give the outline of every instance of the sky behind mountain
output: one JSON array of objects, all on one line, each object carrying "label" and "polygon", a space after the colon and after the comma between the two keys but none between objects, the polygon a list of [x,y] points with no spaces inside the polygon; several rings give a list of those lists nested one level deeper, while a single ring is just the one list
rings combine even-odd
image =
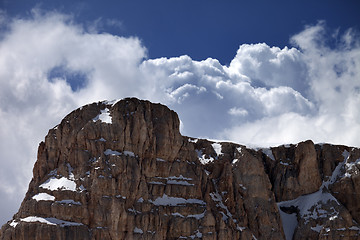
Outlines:
[{"label": "sky behind mountain", "polygon": [[360,58],[359,17],[360,3],[356,1],[303,1],[299,2],[281,1],[109,1],[20,1],[1,0],[0,5],[0,217],[0,224],[6,223],[17,210],[31,178],[38,143],[44,139],[48,129],[54,127],[69,112],[82,105],[96,101],[117,99],[132,96],[165,104],[178,113],[182,123],[181,130],[184,135],[233,141],[241,143],[262,146],[277,145],[311,139],[315,142],[327,142],[360,147]]}]

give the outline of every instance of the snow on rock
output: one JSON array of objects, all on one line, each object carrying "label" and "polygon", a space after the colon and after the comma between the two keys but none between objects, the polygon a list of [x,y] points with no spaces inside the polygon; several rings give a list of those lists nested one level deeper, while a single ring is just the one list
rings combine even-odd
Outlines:
[{"label": "snow on rock", "polygon": [[120,101],[122,99],[113,99],[115,100],[110,100],[109,102],[108,100],[101,102],[107,105],[111,105],[113,107],[116,103]]},{"label": "snow on rock", "polygon": [[95,122],[99,120],[104,123],[111,124],[112,124],[112,117],[110,116],[110,112],[108,108],[103,109],[105,110],[101,110],[101,113],[94,118],[93,117],[93,122]]},{"label": "snow on rock", "polygon": [[358,159],[354,162],[349,163],[348,161],[349,157],[348,157],[346,162],[345,165],[345,172],[344,176],[347,177],[351,177],[351,176],[359,174],[359,170],[357,166],[360,162],[360,158]]},{"label": "snow on rock", "polygon": [[117,197],[115,198],[121,198],[125,200],[126,198],[126,197],[119,194],[115,196]]},{"label": "snow on rock", "polygon": [[218,156],[221,155],[222,155],[222,148],[221,144],[217,143],[212,143],[214,144],[211,144],[214,150]]},{"label": "snow on rock", "polygon": [[195,138],[188,138],[188,142],[197,143],[199,139]]},{"label": "snow on rock", "polygon": [[56,203],[64,204],[73,205],[81,205],[81,203],[73,200],[71,199],[64,199],[66,200],[56,201]]},{"label": "snow on rock", "polygon": [[341,171],[344,167],[345,163],[346,164],[350,157],[350,153],[346,150],[345,149],[343,153],[342,154],[343,158],[344,156],[344,161],[338,164],[334,170],[330,179],[322,184],[321,188],[325,188],[324,187],[328,188],[329,185],[334,183],[341,175]]},{"label": "snow on rock", "polygon": [[280,161],[279,163],[282,165],[287,166],[291,165],[290,164],[286,162]]},{"label": "snow on rock", "polygon": [[35,195],[31,198],[34,199],[37,201],[54,201],[55,199],[55,197],[49,194],[45,193],[39,193]]},{"label": "snow on rock", "polygon": [[113,155],[118,156],[123,155],[133,157],[135,157],[135,154],[134,153],[130,151],[126,151],[126,150],[122,152],[115,151],[110,149],[108,149],[103,153],[106,155]]},{"label": "snow on rock", "polygon": [[73,169],[69,163],[66,164],[68,168],[68,173],[70,181],[71,180],[75,180],[73,172]]},{"label": "snow on rock", "polygon": [[170,176],[167,178],[165,179],[178,180],[194,180],[192,178],[188,178],[183,176],[184,175],[179,175],[178,177],[176,176]]},{"label": "snow on rock", "polygon": [[311,227],[312,230],[320,233],[320,232],[323,228],[323,226],[322,225],[318,225],[318,223],[315,227]]},{"label": "snow on rock", "polygon": [[[339,213],[335,208],[325,209],[323,207],[326,203],[332,202],[339,207],[340,204],[337,200],[333,195],[329,193],[327,189],[329,185],[334,183],[342,175],[342,171],[346,165],[348,160],[349,160],[350,154],[346,149],[343,153],[344,161],[338,164],[334,170],[329,180],[323,182],[319,190],[311,194],[301,196],[295,199],[287,201],[280,202],[277,204],[279,209],[282,220],[284,231],[286,235],[286,239],[291,239],[297,224],[296,220],[296,216],[291,216],[294,214],[288,214],[282,211],[280,207],[294,207],[298,209],[301,217],[305,219],[305,223],[311,219],[326,218],[330,220],[336,219]],[[322,229],[322,225],[317,225],[316,227],[312,227],[311,229],[318,232]]]},{"label": "snow on rock", "polygon": [[291,240],[293,236],[295,230],[298,224],[296,213],[290,214],[288,214],[282,211],[279,206],[279,208],[280,216],[283,224],[283,228],[285,235],[286,240]]},{"label": "snow on rock", "polygon": [[55,169],[49,172],[51,173],[47,174],[50,176],[57,176],[57,169]]},{"label": "snow on rock", "polygon": [[38,187],[45,189],[52,190],[50,191],[59,190],[65,190],[76,191],[76,184],[75,182],[64,177],[61,177],[60,179],[53,177],[51,177]]},{"label": "snow on rock", "polygon": [[134,233],[143,234],[143,230],[139,228],[135,227],[133,231]]},{"label": "snow on rock", "polygon": [[197,154],[198,154],[198,158],[200,162],[200,163],[204,165],[214,161],[214,158],[210,156],[207,158],[205,154],[203,154],[201,150],[196,150]]},{"label": "snow on rock", "polygon": [[157,181],[152,181],[147,183],[150,183],[148,184],[161,185],[167,185],[165,183]]},{"label": "snow on rock", "polygon": [[78,189],[81,193],[82,192],[86,190],[86,188],[82,185],[80,185]]},{"label": "snow on rock", "polygon": [[261,149],[262,152],[272,160],[275,161],[275,159],[271,149],[269,148],[268,148]]},{"label": "snow on rock", "polygon": [[301,216],[306,219],[312,218],[315,219],[321,217],[329,217],[338,214],[336,210],[332,208],[332,212],[326,211],[321,209],[322,204],[325,204],[330,201],[334,201],[338,205],[340,205],[334,196],[327,192],[323,192],[322,189],[314,193],[306,195],[303,195],[293,200],[285,201],[278,203],[279,210],[282,207],[289,207],[293,206],[298,208]]},{"label": "snow on rock", "polygon": [[203,213],[199,214],[193,214],[185,216],[188,218],[194,218],[198,220],[204,218],[205,216],[206,209]]},{"label": "snow on rock", "polygon": [[126,156],[135,157],[135,154],[133,152],[129,151],[125,151],[122,153]]},{"label": "snow on rock", "polygon": [[11,221],[9,225],[14,228],[20,223],[14,220],[12,221]]},{"label": "snow on rock", "polygon": [[178,217],[185,218],[185,216],[177,212],[173,213],[170,214],[173,216]]},{"label": "snow on rock", "polygon": [[186,181],[169,180],[168,180],[167,179],[167,184],[178,185],[193,186],[195,185],[193,184],[192,184]]},{"label": "snow on rock", "polygon": [[229,218],[233,220],[235,222],[232,215],[225,204],[223,203],[222,196],[217,192],[211,192],[210,195],[213,201],[218,203],[216,205],[216,206],[222,208],[227,213],[221,212],[219,212],[223,214],[223,220],[225,221]]},{"label": "snow on rock", "polygon": [[122,154],[120,152],[109,149],[108,149],[103,153],[106,155],[114,155],[118,156]]},{"label": "snow on rock", "polygon": [[239,155],[240,153],[242,157],[244,155],[242,151],[242,147],[237,147],[236,149],[239,153]]},{"label": "snow on rock", "polygon": [[84,224],[80,223],[72,222],[62,220],[55,218],[45,218],[34,216],[30,216],[25,218],[20,219],[20,221],[27,222],[38,222],[47,224],[52,225],[58,225],[62,227],[71,226],[80,226]]},{"label": "snow on rock", "polygon": [[156,198],[154,201],[150,200],[148,201],[155,205],[160,206],[175,206],[189,204],[194,204],[205,205],[207,204],[203,201],[199,199],[187,199],[176,197],[170,197],[165,194],[162,195],[164,196]]}]

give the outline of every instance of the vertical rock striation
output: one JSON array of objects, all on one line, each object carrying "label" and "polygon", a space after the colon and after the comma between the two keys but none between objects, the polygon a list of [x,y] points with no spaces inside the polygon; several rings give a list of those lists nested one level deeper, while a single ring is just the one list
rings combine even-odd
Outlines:
[{"label": "vertical rock striation", "polygon": [[0,231],[0,240],[17,239],[290,239],[358,239],[360,215],[359,194],[359,169],[360,149],[330,145],[315,145],[310,140],[296,145],[282,146],[266,149],[251,149],[235,143],[217,142],[186,137],[180,134],[177,114],[161,104],[155,104],[133,98],[129,98],[116,102],[103,102],[87,105],[70,113],[59,125],[49,131],[44,142],[40,143],[37,158],[29,188],[18,212]]}]

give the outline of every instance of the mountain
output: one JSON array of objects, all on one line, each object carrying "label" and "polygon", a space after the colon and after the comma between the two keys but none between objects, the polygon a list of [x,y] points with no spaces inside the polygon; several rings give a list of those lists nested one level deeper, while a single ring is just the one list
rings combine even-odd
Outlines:
[{"label": "mountain", "polygon": [[29,188],[19,210],[9,222],[1,227],[0,239],[148,239],[360,239],[360,176],[359,171],[360,149],[340,145],[314,144],[311,140],[292,145],[285,145],[264,149],[254,149],[230,142],[215,142],[183,136],[179,133],[179,120],[177,114],[163,105],[131,98],[115,102],[102,102],[90,104],[73,111],[63,119],[59,125],[50,130],[38,149],[38,154]]}]

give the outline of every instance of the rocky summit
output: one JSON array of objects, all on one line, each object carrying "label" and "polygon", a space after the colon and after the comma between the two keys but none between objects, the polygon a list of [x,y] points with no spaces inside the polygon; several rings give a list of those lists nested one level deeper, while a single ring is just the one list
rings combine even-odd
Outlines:
[{"label": "rocky summit", "polygon": [[50,130],[44,141],[39,144],[38,154],[29,188],[19,210],[9,222],[1,227],[0,240],[42,239],[199,239],[360,239],[360,163],[360,149],[340,145],[314,144],[311,140],[292,145],[285,145],[264,149],[255,149],[229,142],[215,142],[183,136],[179,133],[179,120],[177,114],[165,106],[132,98],[119,101],[94,103],[75,110],[65,117],[59,125]]}]

